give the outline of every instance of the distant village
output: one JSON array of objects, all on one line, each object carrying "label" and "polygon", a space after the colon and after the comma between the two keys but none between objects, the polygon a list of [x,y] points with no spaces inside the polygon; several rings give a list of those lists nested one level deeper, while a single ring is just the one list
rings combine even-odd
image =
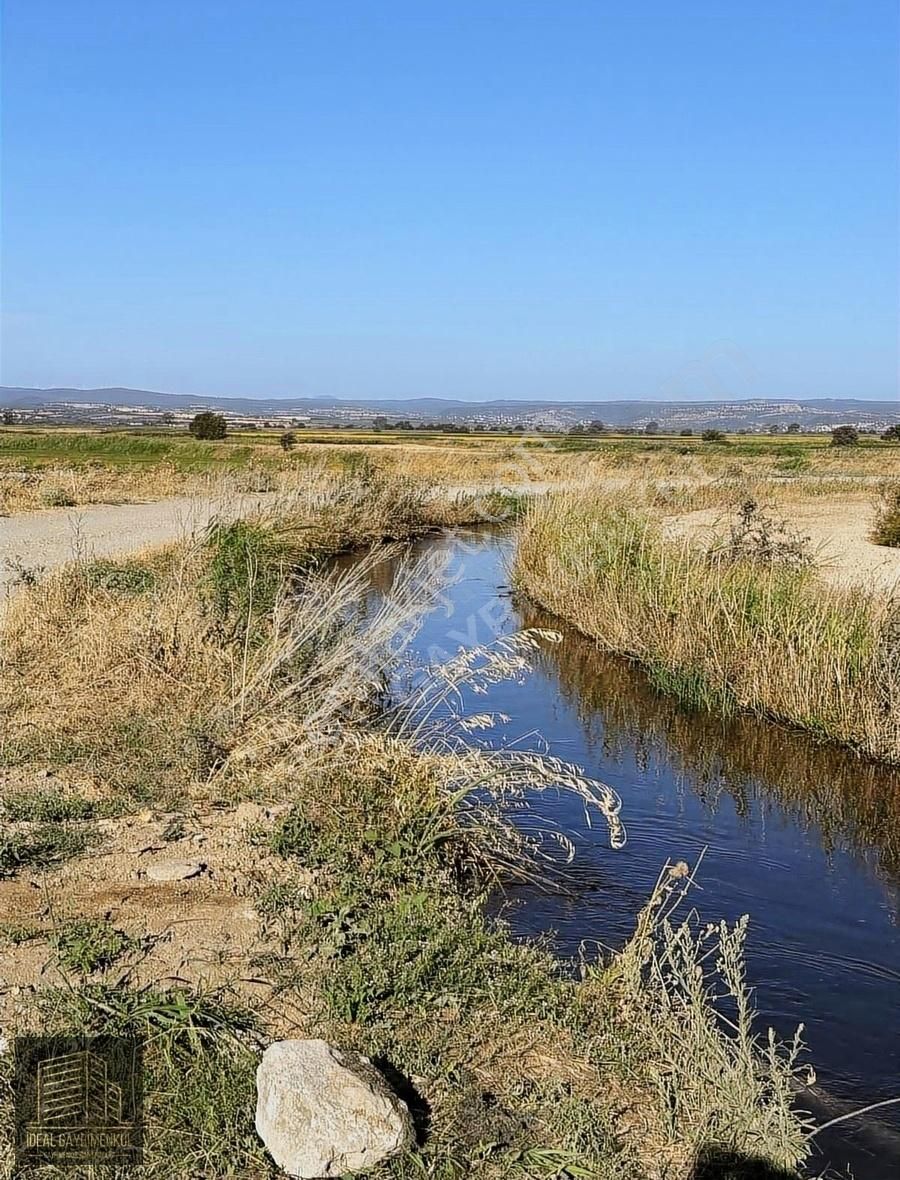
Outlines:
[{"label": "distant village", "polygon": [[[276,429],[416,430],[447,433],[490,432],[502,433],[519,432],[580,435],[610,432],[629,435],[678,435],[713,428],[751,435],[786,433],[828,433],[838,424],[852,425],[861,433],[879,434],[900,422],[900,404],[884,403],[884,409],[873,414],[868,403],[860,412],[813,410],[800,402],[760,402],[672,404],[655,417],[634,417],[627,424],[578,413],[573,407],[548,405],[520,412],[492,407],[481,410],[476,405],[444,414],[413,412],[401,417],[377,412],[362,405],[329,405],[320,409],[274,412],[269,408],[259,417],[220,406],[211,398],[173,409],[156,406],[64,401],[29,406],[4,405],[0,390],[0,407],[5,425],[74,425],[116,428],[186,429],[196,412],[212,408],[226,417],[230,431]],[[603,413],[603,403],[590,407],[593,415]]]}]

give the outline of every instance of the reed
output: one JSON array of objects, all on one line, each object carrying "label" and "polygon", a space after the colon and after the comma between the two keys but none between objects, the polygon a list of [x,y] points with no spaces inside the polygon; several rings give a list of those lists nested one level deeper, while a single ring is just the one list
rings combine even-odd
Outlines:
[{"label": "reed", "polygon": [[707,553],[686,541],[665,540],[653,508],[628,495],[617,497],[579,491],[546,497],[530,505],[522,525],[515,566],[516,583],[538,604],[566,619],[605,648],[644,664],[655,686],[694,706],[724,713],[745,709],[787,722],[886,762],[900,762],[900,644],[896,633],[897,604],[876,594],[827,587],[808,569]]}]

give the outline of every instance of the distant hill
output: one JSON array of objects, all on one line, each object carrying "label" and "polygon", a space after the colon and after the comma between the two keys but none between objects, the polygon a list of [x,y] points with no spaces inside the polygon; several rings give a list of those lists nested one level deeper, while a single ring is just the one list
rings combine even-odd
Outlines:
[{"label": "distant hill", "polygon": [[118,416],[128,419],[143,412],[187,412],[210,407],[231,415],[255,418],[294,416],[324,421],[370,420],[376,415],[393,416],[413,421],[540,425],[562,428],[597,418],[610,426],[639,427],[656,420],[663,429],[712,426],[724,429],[758,429],[794,421],[808,429],[823,428],[841,422],[876,426],[900,421],[900,403],[850,398],[789,400],[754,399],[732,402],[675,402],[630,400],[557,402],[503,399],[479,403],[436,398],[392,399],[282,398],[237,398],[166,393],[115,387],[97,389],[0,387],[0,406],[37,413],[40,418],[88,420],[95,416],[107,421]]}]

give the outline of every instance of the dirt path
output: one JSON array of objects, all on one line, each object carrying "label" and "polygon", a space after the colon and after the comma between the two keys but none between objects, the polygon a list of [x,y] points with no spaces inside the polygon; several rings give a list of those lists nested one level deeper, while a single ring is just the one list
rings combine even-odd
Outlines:
[{"label": "dirt path", "polygon": [[[870,502],[847,497],[815,501],[807,504],[787,505],[776,511],[774,515],[784,515],[792,529],[809,538],[815,553],[821,577],[830,584],[844,587],[854,585],[900,595],[900,549],[875,545],[868,538],[875,510]],[[716,533],[727,531],[728,523],[722,510],[717,508],[670,517],[664,523],[669,536],[684,536],[708,543]]]},{"label": "dirt path", "polygon": [[0,519],[0,600],[4,599],[24,570],[40,573],[66,563],[76,557],[104,557],[129,553],[148,547],[162,545],[201,530],[216,516],[243,514],[273,497],[247,495],[229,498],[178,498],[155,502],[121,505],[103,505],[72,509],[49,509]]}]

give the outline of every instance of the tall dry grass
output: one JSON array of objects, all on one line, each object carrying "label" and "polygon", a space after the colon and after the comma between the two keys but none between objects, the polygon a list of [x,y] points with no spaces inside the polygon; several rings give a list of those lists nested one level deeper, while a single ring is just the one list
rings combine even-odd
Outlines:
[{"label": "tall dry grass", "polygon": [[[302,681],[318,665],[320,681],[330,682],[324,657],[344,635],[337,617],[351,610],[346,592],[317,590],[316,569],[327,554],[390,537],[405,538],[432,526],[467,517],[470,506],[429,499],[409,481],[368,473],[350,478],[317,471],[264,511],[244,520],[225,519],[206,533],[187,537],[165,550],[118,562],[80,560],[20,589],[3,614],[0,630],[0,759],[9,764],[55,765],[80,778],[101,782],[139,798],[183,793],[192,785],[214,780],[234,749],[249,739],[237,720],[258,714],[259,686],[273,690],[272,650],[279,650],[278,674]],[[308,609],[305,632],[292,605],[301,580]],[[358,648],[343,655],[344,670],[357,668]]]},{"label": "tall dry grass", "polygon": [[810,572],[768,563],[713,557],[687,542],[664,540],[657,513],[634,495],[619,497],[576,492],[546,497],[530,505],[521,530],[515,568],[517,582],[537,603],[565,618],[604,647],[643,663],[658,687],[700,707],[724,711],[747,709],[796,725],[887,762],[900,762],[900,635],[897,603],[874,594],[828,588]]}]

